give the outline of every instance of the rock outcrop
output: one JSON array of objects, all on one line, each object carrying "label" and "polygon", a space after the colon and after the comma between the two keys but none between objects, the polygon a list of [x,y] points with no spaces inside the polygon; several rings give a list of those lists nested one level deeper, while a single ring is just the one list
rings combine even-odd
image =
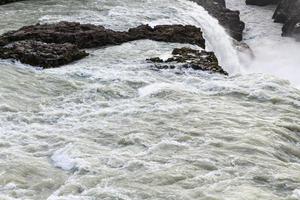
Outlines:
[{"label": "rock outcrop", "polygon": [[125,32],[114,31],[103,27],[89,24],[82,24],[74,22],[60,22],[56,24],[38,24],[30,26],[26,26],[16,31],[11,31],[0,36],[0,46],[8,44],[11,42],[25,40],[32,40],[41,41],[47,43],[59,43],[57,44],[70,43],[76,45],[80,48],[90,48],[99,47],[107,45],[115,45],[130,41],[144,39],[148,39],[167,42],[188,43],[197,45],[203,48],[205,47],[205,41],[202,35],[201,29],[194,26],[186,25],[158,25],[153,28],[148,25],[142,25],[135,28],[129,29],[129,31]]},{"label": "rock outcrop", "polygon": [[218,19],[219,23],[223,26],[231,37],[239,41],[241,41],[243,37],[243,31],[245,27],[245,23],[240,20],[240,15],[239,11],[233,11],[229,9],[226,8],[225,4],[225,0],[193,0],[191,1],[195,2],[206,9],[211,15],[217,19]]},{"label": "rock outcrop", "polygon": [[77,46],[69,43],[58,44],[52,43],[46,43],[38,41],[28,40],[20,41],[11,43],[1,48],[0,49],[0,57],[3,59],[13,59],[18,60],[23,63],[29,64],[33,66],[41,66],[44,68],[51,68],[56,67],[70,63],[76,60],[81,59],[89,55],[85,51],[81,51]]},{"label": "rock outcrop", "polygon": [[6,4],[20,1],[25,1],[23,0],[0,0],[0,5],[2,5]]},{"label": "rock outcrop", "polygon": [[23,63],[46,68],[57,67],[82,58],[88,55],[86,52],[79,49],[102,47],[108,45],[116,45],[135,40],[148,39],[158,41],[182,43],[187,43],[200,46],[199,47],[205,48],[205,41],[202,34],[201,29],[194,26],[186,25],[160,25],[153,27],[153,28],[147,25],[142,25],[123,32],[115,31],[99,26],[88,24],[83,24],[72,22],[61,22],[54,24],[38,24],[31,26],[26,26],[18,30],[8,32],[0,36],[0,58],[5,59],[15,59],[20,61]]},{"label": "rock outcrop", "polygon": [[285,36],[293,37],[300,41],[300,0],[281,0],[279,4],[278,5],[273,17],[275,22],[283,23],[284,24],[282,30],[282,35]]},{"label": "rock outcrop", "polygon": [[212,52],[201,51],[185,47],[183,48],[175,48],[172,53],[173,57],[166,59],[168,60],[162,60],[162,59],[158,57],[147,59],[147,61],[154,63],[154,67],[157,69],[172,69],[177,67],[180,68],[191,68],[195,70],[207,71],[211,72],[218,73],[225,75],[228,75],[228,73],[222,69],[219,65],[218,61],[214,53]]},{"label": "rock outcrop", "polygon": [[246,4],[249,5],[253,5],[264,6],[268,5],[275,4],[279,3],[280,0],[246,0]]}]

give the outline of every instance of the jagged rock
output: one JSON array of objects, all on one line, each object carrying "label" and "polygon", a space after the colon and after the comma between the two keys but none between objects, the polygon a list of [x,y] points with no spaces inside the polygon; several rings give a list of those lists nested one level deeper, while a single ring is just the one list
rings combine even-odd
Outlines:
[{"label": "jagged rock", "polygon": [[276,10],[273,16],[275,22],[284,23],[284,25],[282,29],[282,35],[285,36],[290,36],[296,38],[299,42],[300,40],[300,0],[281,0],[281,1],[278,5]]},{"label": "jagged rock", "polygon": [[131,28],[128,32],[129,36],[132,40],[143,39],[148,39],[156,41],[170,42],[179,43],[185,43],[194,44],[199,46],[203,48],[205,48],[205,41],[202,34],[201,29],[194,26],[188,25],[182,26],[184,25],[158,25],[153,28],[148,25],[142,25],[135,28]]},{"label": "jagged rock", "polygon": [[20,1],[25,1],[23,0],[0,0],[0,5],[2,5],[6,4]]},{"label": "jagged rock", "polygon": [[293,16],[297,15],[297,9],[293,8],[297,2],[297,0],[281,0],[277,7],[273,16],[274,21],[280,23],[284,23],[290,18]]},{"label": "jagged rock", "polygon": [[218,60],[213,52],[211,52],[201,51],[185,47],[183,48],[175,48],[172,53],[173,57],[169,58],[165,61],[158,57],[147,59],[147,61],[155,63],[154,64],[155,68],[160,69],[171,69],[175,68],[179,65],[180,68],[191,68],[195,70],[210,71],[208,72],[218,73],[226,75],[228,75],[228,73],[221,68],[218,63]]},{"label": "jagged rock", "polygon": [[71,43],[78,46],[80,48],[90,48],[107,45],[111,45],[120,44],[126,42],[130,40],[128,34],[121,32],[116,32],[105,28],[101,26],[97,26],[89,24],[83,24],[72,22],[60,22],[56,24],[38,24],[30,26],[26,26],[16,31],[12,31],[4,34],[0,37],[0,46],[8,44],[11,42],[23,40],[32,40],[41,41],[47,43],[55,43],[60,44],[67,43]]},{"label": "jagged rock", "polygon": [[239,41],[241,41],[243,37],[243,31],[245,27],[245,23],[240,20],[240,15],[239,11],[233,11],[225,7],[225,1],[223,0],[191,0],[198,4],[206,9],[211,15],[217,19],[218,19],[219,23],[224,27],[229,34],[230,36]]},{"label": "jagged rock", "polygon": [[72,44],[67,43],[61,44],[49,43],[45,43],[38,41],[27,40],[25,41],[19,41],[11,43],[3,47],[0,47],[0,58],[5,59],[13,59],[18,60],[23,63],[29,64],[33,66],[41,66],[44,68],[51,68],[56,67],[67,64],[80,59],[87,56],[89,54],[84,51],[79,50],[77,46]]},{"label": "jagged rock", "polygon": [[246,0],[246,4],[249,5],[265,6],[268,5],[275,4],[279,3],[280,0]]},{"label": "jagged rock", "polygon": [[50,43],[71,43],[76,45],[80,48],[90,48],[99,47],[107,45],[115,45],[130,41],[142,39],[149,39],[158,41],[171,42],[196,44],[204,49],[205,45],[205,41],[202,35],[201,29],[194,26],[186,25],[160,25],[153,28],[148,25],[143,25],[130,29],[126,32],[115,31],[99,26],[88,24],[82,24],[74,22],[60,22],[56,24],[38,24],[31,26],[26,26],[16,31],[11,31],[0,36],[0,47],[13,41],[28,40],[35,40]]},{"label": "jagged rock", "polygon": [[[52,67],[57,67],[64,64],[69,63],[71,59],[76,60],[84,57],[85,53],[77,49],[101,47],[107,45],[115,45],[130,41],[144,39],[149,39],[157,41],[183,43],[187,43],[197,45],[200,47],[205,48],[205,41],[202,34],[201,29],[194,26],[186,25],[160,25],[153,28],[147,25],[142,25],[123,32],[110,30],[103,27],[89,24],[83,24],[72,22],[60,22],[56,24],[38,24],[31,26],[26,26],[18,30],[8,32],[0,36],[0,58],[4,59],[11,58],[19,60],[24,63],[47,68]],[[61,47],[62,51],[59,51],[59,47]],[[54,57],[57,53],[58,57]]]}]

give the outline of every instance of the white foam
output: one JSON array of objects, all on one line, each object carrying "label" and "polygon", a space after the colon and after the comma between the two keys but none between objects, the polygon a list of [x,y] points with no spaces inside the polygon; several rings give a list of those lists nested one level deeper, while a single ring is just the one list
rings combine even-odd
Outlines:
[{"label": "white foam", "polygon": [[75,148],[73,144],[69,144],[64,147],[54,152],[51,158],[54,164],[54,166],[62,169],[67,171],[76,169],[78,170],[83,169],[88,170],[90,167],[89,163],[83,159],[81,158],[77,158],[74,154],[76,155],[77,154],[74,149]]},{"label": "white foam", "polygon": [[16,188],[18,186],[14,183],[7,183],[9,184],[4,185],[6,186],[0,187],[0,191],[7,190],[12,190]]},{"label": "white foam", "polygon": [[71,170],[75,167],[76,163],[75,159],[71,158],[69,155],[69,154],[72,149],[72,144],[69,144],[63,148],[56,151],[54,153],[51,157],[52,161],[53,160],[55,168],[56,167],[58,167],[64,170]]},{"label": "white foam", "polygon": [[295,198],[300,200],[300,189],[296,189],[293,191],[292,198]]},{"label": "white foam", "polygon": [[149,95],[155,94],[162,91],[166,90],[177,91],[181,91],[196,92],[196,89],[192,87],[187,87],[186,85],[179,83],[155,83],[148,85],[139,89],[138,92],[140,97],[151,96]]}]

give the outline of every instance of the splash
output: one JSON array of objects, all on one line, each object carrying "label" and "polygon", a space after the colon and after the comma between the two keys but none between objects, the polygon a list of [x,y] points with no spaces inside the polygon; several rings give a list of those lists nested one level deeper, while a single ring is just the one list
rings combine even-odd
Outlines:
[{"label": "splash", "polygon": [[300,49],[300,45],[294,42],[290,42],[284,43],[280,41],[276,41],[264,40],[261,46],[257,46],[253,47],[255,54],[255,59],[250,62],[247,67],[247,72],[254,73],[264,73],[274,75],[274,76],[288,80],[295,86],[300,87],[300,81],[299,77],[300,73],[299,62],[300,64],[300,57],[297,55]]},{"label": "splash", "polygon": [[219,24],[218,20],[212,17],[204,8],[193,2],[188,1],[184,0],[179,0],[178,3],[179,3],[178,8],[182,17],[185,22],[189,22],[194,25],[201,27],[204,33],[207,43],[209,49],[215,52],[222,66],[231,74],[241,73],[241,67],[238,56],[237,52],[233,46],[231,40],[230,36],[226,33],[225,29]]}]

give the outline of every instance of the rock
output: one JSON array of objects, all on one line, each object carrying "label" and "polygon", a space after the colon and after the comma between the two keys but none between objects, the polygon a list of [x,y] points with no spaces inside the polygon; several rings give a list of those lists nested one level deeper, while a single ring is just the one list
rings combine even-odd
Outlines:
[{"label": "rock", "polygon": [[218,61],[214,53],[212,52],[207,52],[203,50],[201,51],[185,47],[183,48],[175,48],[172,53],[173,57],[170,58],[166,60],[165,61],[157,57],[148,59],[146,60],[154,63],[155,68],[160,69],[170,69],[176,68],[176,66],[180,67],[181,68],[191,68],[195,70],[210,71],[208,72],[219,73],[224,75],[228,75],[228,73],[222,69],[223,68],[219,66]]},{"label": "rock", "polygon": [[80,48],[91,48],[103,46],[108,45],[114,45],[129,41],[130,39],[127,33],[120,32],[116,32],[105,28],[101,26],[97,26],[89,24],[83,24],[72,22],[60,22],[55,24],[38,24],[30,26],[26,26],[16,31],[12,31],[4,34],[0,37],[0,46],[8,44],[11,42],[23,40],[32,40],[41,41],[47,43],[58,43],[56,44],[70,43],[76,45]]},{"label": "rock", "polygon": [[236,50],[241,54],[251,59],[254,59],[255,57],[255,55],[253,51],[248,44],[242,41],[241,42],[234,40],[233,39],[232,43]]},{"label": "rock", "polygon": [[33,66],[41,66],[44,68],[51,68],[56,67],[67,64],[85,57],[89,55],[84,51],[80,51],[77,46],[72,44],[66,43],[62,44],[48,43],[38,42],[40,41],[25,40],[27,41],[19,41],[11,43],[3,47],[0,47],[0,58],[5,59],[13,59],[18,60],[23,63],[29,64]]},{"label": "rock", "polygon": [[194,26],[172,25],[160,25],[153,28],[148,25],[142,25],[135,28],[129,29],[129,31],[125,32],[114,31],[103,27],[89,24],[82,24],[74,22],[60,22],[56,24],[46,24],[42,25],[38,24],[31,26],[26,26],[16,31],[11,31],[0,36],[0,47],[14,41],[27,40],[35,40],[50,43],[71,43],[76,45],[80,48],[92,48],[110,45],[115,45],[130,41],[142,39],[149,39],[158,41],[171,42],[196,44],[204,49],[205,45],[205,41],[202,35],[201,29]]},{"label": "rock", "polygon": [[274,21],[278,23],[283,23],[287,22],[287,20],[293,16],[297,15],[297,9],[294,8],[297,2],[297,0],[282,0],[278,5],[273,16]]},{"label": "rock", "polygon": [[279,3],[280,0],[246,0],[246,4],[249,5],[265,6],[268,5],[275,4]]},{"label": "rock", "polygon": [[233,11],[225,7],[225,1],[223,0],[191,0],[198,4],[206,9],[211,15],[217,19],[218,19],[219,23],[224,27],[229,34],[230,36],[239,41],[241,41],[243,37],[243,31],[245,27],[245,23],[240,20],[240,15],[239,11]]},{"label": "rock", "polygon": [[294,17],[293,17],[287,21],[284,25],[282,29],[283,33],[282,31],[282,36],[286,36],[295,38],[298,41],[300,41],[300,16],[296,16]]},{"label": "rock", "polygon": [[0,0],[0,5],[2,5],[6,4],[20,1],[25,1],[23,0]]},{"label": "rock", "polygon": [[38,24],[31,26],[26,26],[18,30],[8,32],[0,36],[0,58],[5,59],[11,58],[19,60],[24,63],[46,68],[55,67],[69,63],[72,60],[77,60],[86,56],[87,54],[83,51],[79,51],[79,49],[86,48],[94,48],[109,45],[116,45],[135,40],[148,39],[158,41],[195,44],[205,49],[205,41],[202,34],[201,29],[194,26],[186,25],[160,25],[153,28],[148,25],[142,25],[123,32],[110,30],[103,27],[89,24],[83,24],[72,22],[60,22],[55,24]]},{"label": "rock", "polygon": [[275,22],[284,23],[284,25],[282,29],[282,35],[284,36],[288,36],[293,37],[300,41],[300,0],[281,0],[281,1],[278,5],[276,10],[273,16],[273,18]]},{"label": "rock", "polygon": [[202,34],[201,29],[194,26],[188,25],[182,26],[184,25],[158,25],[153,28],[148,25],[142,25],[135,28],[129,29],[128,33],[130,37],[132,40],[143,39],[148,39],[156,41],[170,42],[179,43],[185,43],[197,45],[200,47],[205,48],[205,41]]}]

